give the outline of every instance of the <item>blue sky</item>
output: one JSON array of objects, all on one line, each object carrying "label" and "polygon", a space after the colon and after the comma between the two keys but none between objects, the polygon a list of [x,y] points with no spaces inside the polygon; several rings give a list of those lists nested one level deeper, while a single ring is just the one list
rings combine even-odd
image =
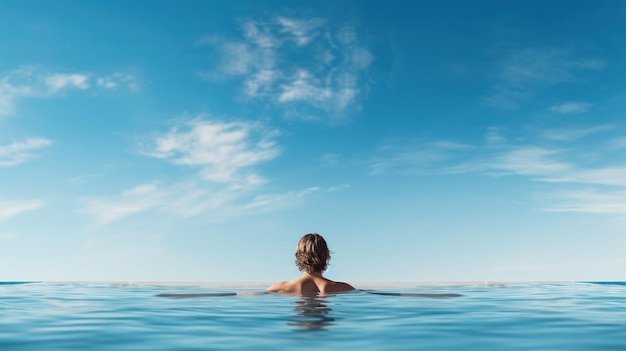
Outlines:
[{"label": "blue sky", "polygon": [[349,281],[550,280],[624,280],[626,268],[626,131],[623,120],[626,109],[626,5],[611,1],[443,2],[321,1],[314,4],[290,1],[171,2],[167,1],[91,2],[78,1],[1,1],[0,6],[0,138],[0,280],[158,280],[181,281],[274,281],[297,276],[292,254],[299,236],[311,231],[325,235],[334,254],[328,277]]}]

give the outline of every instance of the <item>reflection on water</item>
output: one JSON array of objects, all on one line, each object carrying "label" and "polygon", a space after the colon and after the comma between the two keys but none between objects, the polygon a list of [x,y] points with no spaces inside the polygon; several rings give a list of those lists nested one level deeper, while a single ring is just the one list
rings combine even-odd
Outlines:
[{"label": "reflection on water", "polygon": [[326,330],[328,326],[332,325],[335,319],[330,316],[329,315],[332,310],[327,304],[326,297],[322,296],[301,296],[294,304],[295,318],[289,321],[288,325],[297,326],[303,330],[312,331]]}]

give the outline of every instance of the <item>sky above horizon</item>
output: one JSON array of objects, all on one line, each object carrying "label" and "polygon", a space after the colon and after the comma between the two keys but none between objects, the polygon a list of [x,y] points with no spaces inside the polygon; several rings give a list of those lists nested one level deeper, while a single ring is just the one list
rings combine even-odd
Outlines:
[{"label": "sky above horizon", "polygon": [[626,4],[612,1],[471,1],[414,2],[352,1],[333,2],[255,1],[135,1],[94,2],[66,1],[0,1],[0,136],[0,280],[276,281],[297,276],[293,253],[300,236],[315,231],[325,236],[334,255],[327,276],[344,281],[598,280],[626,280],[626,125]]}]

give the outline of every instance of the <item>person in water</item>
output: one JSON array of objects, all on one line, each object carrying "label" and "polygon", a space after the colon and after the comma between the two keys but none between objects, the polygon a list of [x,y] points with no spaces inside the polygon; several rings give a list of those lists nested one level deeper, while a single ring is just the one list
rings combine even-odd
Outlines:
[{"label": "person in water", "polygon": [[354,288],[349,284],[341,282],[336,282],[326,278],[321,274],[327,269],[331,256],[326,241],[320,234],[314,233],[310,233],[304,235],[297,244],[295,255],[296,259],[295,264],[302,273],[301,277],[288,281],[278,282],[269,287],[267,291],[273,293],[303,295],[326,294],[354,290]]},{"label": "person in water", "polygon": [[[322,273],[327,269],[331,256],[325,240],[320,234],[311,233],[303,236],[298,243],[295,255],[295,261],[296,265],[302,273],[300,277],[290,281],[285,281],[274,284],[265,291],[237,292],[182,293],[165,293],[156,295],[162,297],[189,298],[213,296],[240,296],[260,295],[270,293],[301,295],[309,297],[313,295],[338,293],[346,291],[355,290],[350,284],[333,281],[323,277]],[[430,297],[436,298],[441,297],[457,297],[462,295],[451,293],[438,294],[434,293],[412,293],[384,292],[372,290],[360,290],[363,292],[376,295],[399,296]],[[308,301],[315,305],[315,311],[325,311],[315,304],[319,300],[304,300],[305,309],[309,307]],[[304,313],[310,313],[307,309]]]}]

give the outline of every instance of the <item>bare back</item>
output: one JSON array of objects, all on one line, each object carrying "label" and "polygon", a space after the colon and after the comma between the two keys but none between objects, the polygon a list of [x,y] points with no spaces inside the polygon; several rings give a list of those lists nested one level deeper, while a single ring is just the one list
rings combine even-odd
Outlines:
[{"label": "bare back", "polygon": [[349,284],[341,282],[335,282],[321,276],[322,275],[316,276],[307,274],[303,274],[303,276],[290,281],[281,282],[274,284],[267,289],[268,292],[283,294],[304,295],[328,294],[354,290],[354,288]]}]

